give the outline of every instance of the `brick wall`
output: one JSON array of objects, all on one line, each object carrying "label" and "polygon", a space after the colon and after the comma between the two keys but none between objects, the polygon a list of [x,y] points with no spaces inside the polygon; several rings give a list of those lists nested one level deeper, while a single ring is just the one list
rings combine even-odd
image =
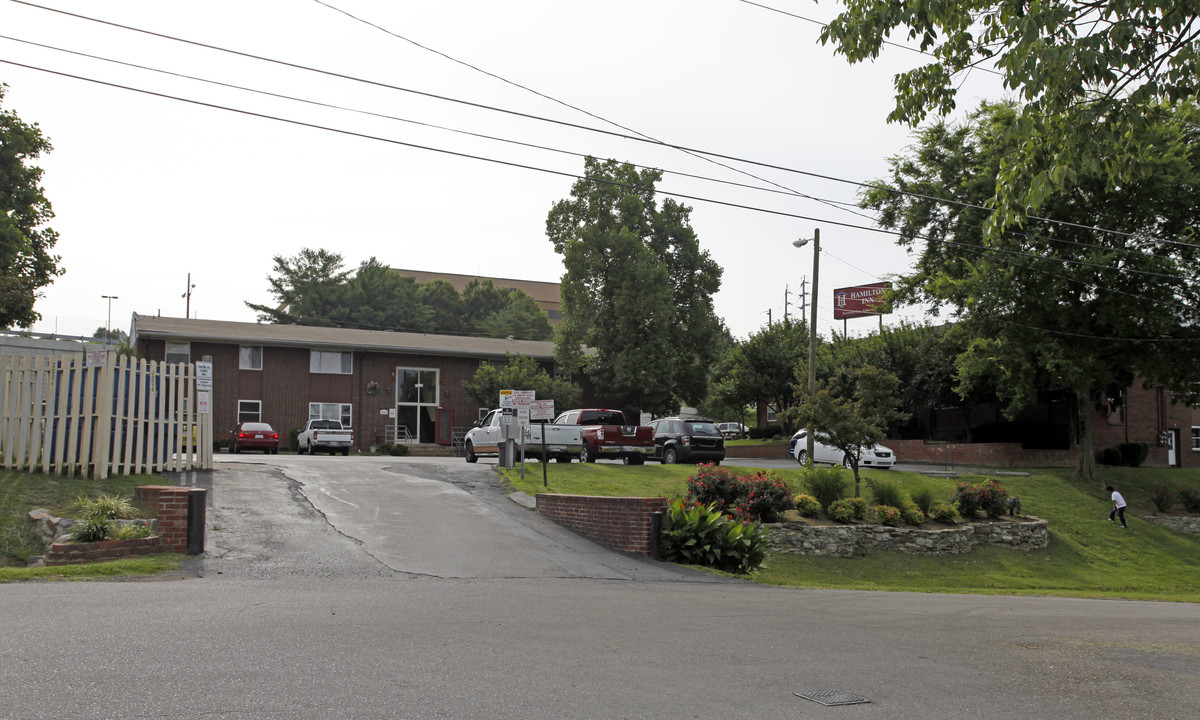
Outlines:
[{"label": "brick wall", "polygon": [[550,494],[537,494],[536,499],[537,511],[560,524],[613,549],[645,555],[649,555],[651,544],[651,517],[656,512],[664,512],[668,506],[665,498],[602,497]]},{"label": "brick wall", "polygon": [[186,553],[188,542],[188,500],[190,491],[195,488],[164,486],[140,486],[135,489],[135,499],[137,503],[156,510],[159,536],[169,552]]},{"label": "brick wall", "polygon": [[1018,443],[975,443],[971,444],[945,443],[926,444],[924,440],[903,440],[887,439],[885,444],[894,450],[899,461],[963,465],[979,465],[989,467],[1072,467],[1078,463],[1078,446],[1068,450],[1047,450],[1025,449]]}]

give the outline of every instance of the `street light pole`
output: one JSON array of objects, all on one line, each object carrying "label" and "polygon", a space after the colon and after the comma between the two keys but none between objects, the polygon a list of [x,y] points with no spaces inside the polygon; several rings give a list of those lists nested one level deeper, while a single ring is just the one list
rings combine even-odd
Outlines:
[{"label": "street light pole", "polygon": [[105,329],[106,333],[105,338],[105,343],[108,344],[111,342],[111,310],[112,300],[119,299],[118,296],[114,296],[102,295],[101,297],[108,300],[108,312]]},{"label": "street light pole", "polygon": [[[819,228],[814,230],[813,243],[813,276],[810,327],[808,370],[808,389],[810,398],[815,395],[816,383],[816,374],[815,361],[817,334],[817,307],[819,268],[820,236]],[[812,429],[807,427],[806,440],[807,462],[813,462],[814,440]],[[793,242],[794,247],[802,247],[809,242],[810,238],[801,238]]]}]

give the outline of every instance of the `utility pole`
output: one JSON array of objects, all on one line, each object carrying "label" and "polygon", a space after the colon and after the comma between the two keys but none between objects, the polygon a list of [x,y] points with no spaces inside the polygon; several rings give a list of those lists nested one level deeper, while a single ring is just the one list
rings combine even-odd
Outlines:
[{"label": "utility pole", "polygon": [[187,285],[185,293],[181,297],[186,298],[185,318],[190,318],[190,300],[192,292],[195,286],[191,281],[190,271],[187,276]]},{"label": "utility pole", "polygon": [[772,311],[770,308],[767,310],[768,318],[768,326],[770,327],[772,324]]},{"label": "utility pole", "polygon": [[787,323],[789,316],[789,298],[790,294],[789,288],[787,284],[785,284],[784,303],[784,322]]},{"label": "utility pole", "polygon": [[801,291],[799,296],[801,301],[801,311],[800,315],[802,319],[807,315],[807,288],[806,290],[807,281],[806,276],[802,277],[801,286],[802,284]]}]

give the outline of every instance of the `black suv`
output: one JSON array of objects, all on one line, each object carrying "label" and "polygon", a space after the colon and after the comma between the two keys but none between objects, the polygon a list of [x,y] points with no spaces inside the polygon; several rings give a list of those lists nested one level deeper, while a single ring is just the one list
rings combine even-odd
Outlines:
[{"label": "black suv", "polygon": [[723,435],[714,422],[702,417],[668,417],[654,420],[648,424],[655,430],[655,452],[653,458],[664,464],[710,462],[717,465],[725,459],[725,441]]}]

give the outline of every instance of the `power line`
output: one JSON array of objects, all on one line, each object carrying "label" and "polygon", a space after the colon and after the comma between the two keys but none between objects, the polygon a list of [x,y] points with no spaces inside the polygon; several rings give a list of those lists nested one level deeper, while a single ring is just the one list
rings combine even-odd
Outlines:
[{"label": "power line", "polygon": [[[8,0],[18,4],[159,38],[291,68],[411,94],[536,121],[602,134],[621,139],[651,144],[699,156],[707,160],[714,158],[870,189],[878,189],[942,203],[990,211],[986,206],[913,193],[875,184],[816,173],[665,142],[644,136],[626,134],[578,124],[404,87],[275,59],[164,34],[46,6],[23,0]],[[1076,224],[1032,215],[1028,219],[1055,224],[1074,225]],[[1120,231],[1092,227],[1088,230],[1128,237],[1132,234]],[[784,186],[717,162],[721,166],[780,187]],[[820,202],[824,202],[817,198],[809,198]]]}]

